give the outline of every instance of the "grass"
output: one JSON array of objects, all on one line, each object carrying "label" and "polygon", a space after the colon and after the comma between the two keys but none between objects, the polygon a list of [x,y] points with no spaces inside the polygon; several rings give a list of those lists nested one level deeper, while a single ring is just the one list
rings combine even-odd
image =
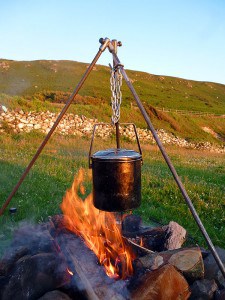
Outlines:
[{"label": "grass", "polygon": [[[224,178],[223,155],[216,157],[215,155],[207,156],[198,152],[183,150],[169,153],[177,171],[180,176],[189,195],[202,221],[215,244],[225,246],[222,236],[225,236],[225,214],[224,209],[225,205],[224,190]],[[142,206],[138,209],[138,213],[141,214],[146,221],[149,219],[149,215],[160,222],[166,223],[173,219],[186,228],[189,232],[200,244],[204,245],[204,240],[201,235],[182,196],[165,164],[160,160],[150,161],[147,165],[143,167],[143,187],[142,191],[143,199]]]},{"label": "grass", "polygon": [[[60,204],[65,191],[71,186],[74,176],[80,167],[88,169],[88,152],[91,141],[85,138],[65,137],[54,135],[45,148],[11,202],[9,207],[17,207],[18,211],[15,215],[10,216],[8,209],[0,219],[0,247],[4,248],[9,242],[13,228],[17,227],[19,222],[26,221],[42,222],[50,216],[60,212]],[[225,248],[224,238],[225,234],[225,211],[224,186],[225,178],[224,155],[167,147],[168,152],[207,230],[214,243]],[[199,244],[204,245],[204,241],[177,187],[156,146],[143,145],[143,152],[144,164],[142,170],[142,204],[134,213],[140,214],[145,222],[149,223],[153,219],[165,224],[172,220],[176,221],[187,229]],[[0,204],[1,206],[15,185],[43,139],[43,135],[35,132],[13,135],[5,133],[0,136]],[[99,140],[95,142],[101,149],[112,147],[112,140],[105,141]],[[130,143],[125,143],[124,147],[131,148],[135,147]],[[87,182],[87,190],[91,192],[91,182]]]}]

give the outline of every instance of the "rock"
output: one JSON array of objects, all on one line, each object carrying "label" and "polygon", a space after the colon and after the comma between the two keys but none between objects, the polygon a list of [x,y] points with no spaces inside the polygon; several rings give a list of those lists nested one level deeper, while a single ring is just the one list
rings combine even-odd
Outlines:
[{"label": "rock", "polygon": [[225,298],[225,289],[221,290],[217,290],[215,293],[215,295],[214,300],[224,300]]},{"label": "rock", "polygon": [[216,280],[201,279],[203,280],[199,280],[195,281],[191,287],[191,295],[189,299],[192,300],[209,300],[213,299],[215,291],[216,291],[218,287],[215,281]]},{"label": "rock", "polygon": [[17,261],[6,285],[2,292],[2,300],[15,299],[36,299],[40,297],[47,292],[55,289],[61,286],[70,281],[70,276],[67,271],[67,265],[64,260],[64,259],[60,254],[58,255],[51,253],[44,253],[35,255],[23,257]]},{"label": "rock", "polygon": [[[212,254],[211,253],[204,259],[205,273],[205,278],[208,279],[215,279],[217,283],[220,288],[225,288],[225,280]],[[225,250],[221,248],[217,247],[215,247],[220,258],[223,263],[224,265],[225,263]]]},{"label": "rock", "polygon": [[[48,133],[50,128],[52,127],[55,121],[56,117],[56,113],[44,112],[31,112],[27,113],[22,110],[9,111],[5,112],[1,107],[4,108],[4,107],[0,105],[0,113],[1,120],[7,122],[9,126],[15,125],[15,132],[29,132],[33,129],[40,130],[44,133]],[[94,123],[98,123],[98,120],[89,119],[83,115],[81,117],[77,115],[69,114],[65,114],[64,118],[62,119],[60,123],[57,127],[57,132],[63,135],[72,134],[83,136],[91,136],[92,131]],[[221,153],[225,153],[225,146],[218,147],[214,147],[211,143],[207,142],[196,143],[196,144],[189,142],[182,138],[177,137],[172,134],[165,131],[166,130],[159,129],[157,132],[159,137],[163,144],[171,144],[176,145],[179,147],[184,147],[203,150],[207,150],[212,152]],[[149,142],[149,140],[152,144],[156,144],[150,131],[146,129],[137,128],[138,135],[141,142]],[[105,139],[112,134],[112,126],[105,126],[99,125],[97,130],[96,135],[104,139]],[[121,135],[132,141],[135,140],[135,137],[132,126],[120,127]],[[72,125],[77,130],[75,134],[71,129]],[[22,124],[26,124],[26,126],[20,125]]]},{"label": "rock", "polygon": [[20,247],[25,247],[31,255],[43,252],[47,253],[56,251],[56,247],[53,239],[48,230],[43,230],[40,225],[31,225],[31,223],[28,227],[26,223],[25,225],[20,227],[19,229],[15,231],[13,239],[11,245],[13,248]]},{"label": "rock", "polygon": [[16,262],[18,260],[22,257],[28,254],[29,252],[28,248],[25,246],[20,246],[16,247],[10,247],[3,256],[0,261],[0,276],[7,276],[10,271],[13,267],[13,266]]},{"label": "rock", "polygon": [[1,112],[6,113],[7,111],[7,110],[6,106],[0,104],[0,113],[3,113]]},{"label": "rock", "polygon": [[208,250],[202,247],[200,247],[203,259],[205,259],[211,252]]},{"label": "rock", "polygon": [[4,289],[8,282],[8,278],[4,276],[1,276],[0,274],[0,299],[2,299],[2,294]]},{"label": "rock", "polygon": [[24,123],[20,123],[16,125],[18,126],[17,127],[20,129],[22,129],[24,127]]},{"label": "rock", "polygon": [[35,131],[36,130],[41,128],[41,125],[39,124],[35,124],[34,127]]},{"label": "rock", "polygon": [[172,250],[180,248],[184,242],[186,238],[186,234],[187,234],[185,229],[177,223],[173,221],[171,221],[166,227],[165,234],[165,238],[166,240],[164,244],[164,248],[167,250]]}]

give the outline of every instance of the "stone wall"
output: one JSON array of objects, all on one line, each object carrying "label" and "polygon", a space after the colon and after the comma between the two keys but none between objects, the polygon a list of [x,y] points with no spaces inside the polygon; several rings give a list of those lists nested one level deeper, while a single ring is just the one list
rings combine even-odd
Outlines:
[{"label": "stone wall", "polygon": [[[24,112],[23,110],[17,111],[6,111],[2,110],[0,113],[0,133],[9,130],[15,133],[25,132],[29,132],[33,130],[38,130],[46,134],[48,133],[57,117],[59,115],[48,111],[44,112]],[[99,122],[97,119],[89,119],[84,116],[80,116],[69,113],[66,113],[56,129],[56,132],[63,135],[91,136],[94,124]],[[162,143],[165,144],[175,145],[179,147],[206,150],[221,153],[225,153],[225,147],[217,147],[208,142],[194,143],[189,142],[172,134],[160,128],[157,132]],[[99,125],[95,135],[105,139],[110,136],[114,130],[111,125]],[[142,143],[148,142],[154,144],[155,142],[151,133],[148,129],[143,129],[137,128],[139,138]],[[130,140],[135,140],[135,136],[133,126],[130,125],[126,126],[121,126],[120,131],[122,136]]]}]

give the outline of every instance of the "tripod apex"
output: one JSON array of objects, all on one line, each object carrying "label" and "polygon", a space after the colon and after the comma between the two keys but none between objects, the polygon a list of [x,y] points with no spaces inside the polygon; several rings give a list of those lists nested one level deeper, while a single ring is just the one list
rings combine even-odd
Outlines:
[{"label": "tripod apex", "polygon": [[107,37],[105,38],[100,38],[99,41],[101,44],[104,44],[105,42],[108,38]]}]

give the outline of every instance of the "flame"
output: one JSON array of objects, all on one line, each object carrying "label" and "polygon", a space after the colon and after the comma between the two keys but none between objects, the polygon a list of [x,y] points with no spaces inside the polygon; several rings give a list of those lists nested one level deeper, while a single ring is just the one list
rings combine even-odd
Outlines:
[{"label": "flame", "polygon": [[73,276],[73,272],[67,268],[67,272],[72,276]]},{"label": "flame", "polygon": [[124,279],[133,273],[132,261],[134,256],[124,241],[123,237],[122,237],[120,228],[113,213],[101,211],[94,207],[93,202],[92,193],[87,196],[85,200],[82,200],[80,194],[84,194],[85,190],[83,185],[84,179],[84,170],[80,169],[77,177],[75,177],[71,188],[66,193],[63,199],[61,206],[64,216],[67,228],[83,238],[87,246],[95,253],[99,260],[100,264],[104,266],[107,275],[112,278],[120,278]]}]

